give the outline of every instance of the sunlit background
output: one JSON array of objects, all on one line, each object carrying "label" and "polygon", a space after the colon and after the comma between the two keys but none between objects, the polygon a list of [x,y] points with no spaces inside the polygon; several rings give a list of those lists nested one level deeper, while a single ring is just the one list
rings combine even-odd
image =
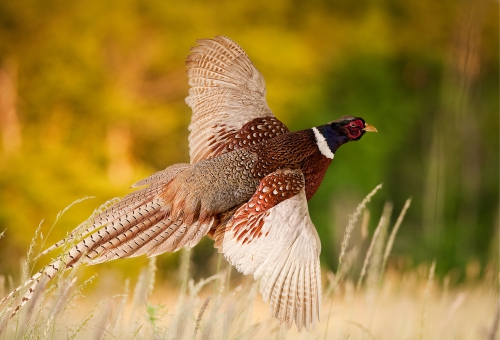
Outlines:
[{"label": "sunlit background", "polygon": [[[371,203],[372,217],[368,232],[374,230],[384,202],[389,201],[394,205],[393,221],[409,196],[413,201],[397,237],[389,265],[403,271],[436,259],[438,276],[451,274],[453,280],[474,279],[497,269],[498,262],[499,186],[499,38],[498,1],[416,0],[254,1],[164,1],[142,0],[106,1],[17,0],[0,2],[0,232],[6,231],[0,242],[0,273],[17,274],[37,225],[43,220],[42,231],[47,245],[61,239],[109,198],[126,195],[132,183],[173,163],[188,162],[187,129],[191,112],[184,102],[188,89],[184,60],[196,39],[227,35],[240,44],[266,79],[269,105],[278,118],[294,131],[320,125],[344,115],[361,116],[380,131],[340,148],[317,195],[310,201],[310,211],[322,241],[322,263],[325,268],[337,267],[339,246],[349,215],[366,194],[381,182],[384,186]],[[193,250],[195,276],[211,269],[206,262],[217,253],[208,239]],[[144,265],[146,259],[132,259],[103,265],[127,273]],[[177,264],[177,254],[164,254],[157,259],[164,280]],[[78,198],[96,196],[71,208],[47,236],[58,212]]]}]

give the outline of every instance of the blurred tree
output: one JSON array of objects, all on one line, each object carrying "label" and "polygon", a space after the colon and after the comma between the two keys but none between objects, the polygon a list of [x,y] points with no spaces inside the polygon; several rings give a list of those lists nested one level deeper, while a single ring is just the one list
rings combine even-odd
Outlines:
[{"label": "blurred tree", "polygon": [[[362,116],[380,130],[379,134],[341,149],[316,197],[311,202],[311,213],[323,240],[323,262],[332,267],[337,260],[336,248],[348,215],[364,195],[382,181],[386,187],[373,203],[373,220],[385,200],[395,201],[395,212],[409,195],[415,198],[395,246],[396,253],[416,263],[435,258],[443,273],[454,267],[464,269],[470,259],[479,259],[483,265],[492,260],[489,249],[498,219],[499,130],[498,111],[498,2],[487,0],[467,1],[395,0],[331,1],[258,0],[249,2],[191,0],[182,2],[147,0],[83,2],[21,0],[0,2],[0,231],[8,229],[0,245],[0,272],[14,272],[36,226],[44,217],[48,221],[42,230],[46,233],[57,213],[76,199],[89,195],[98,196],[71,209],[47,239],[48,244],[61,238],[108,198],[126,194],[128,184],[172,163],[188,160],[187,138],[190,109],[183,103],[188,89],[183,60],[196,39],[224,33],[242,45],[267,80],[269,104],[278,117],[293,129],[303,129],[348,114]],[[158,266],[168,268],[175,256],[162,256]],[[204,242],[197,252],[214,253],[209,242]],[[334,217],[332,206],[341,207]]]}]

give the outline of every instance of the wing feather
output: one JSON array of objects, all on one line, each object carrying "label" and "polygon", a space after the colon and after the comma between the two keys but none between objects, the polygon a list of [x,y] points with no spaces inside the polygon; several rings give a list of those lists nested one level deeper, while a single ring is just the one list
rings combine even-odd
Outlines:
[{"label": "wing feather", "polygon": [[296,305],[295,322],[297,326],[298,329],[301,329],[305,323],[304,318],[304,309],[299,307],[301,307],[305,303],[304,296],[305,291],[304,287],[305,279],[304,273],[306,268],[300,267],[299,272],[297,284],[297,291],[298,289],[297,296]]},{"label": "wing feather", "polygon": [[213,39],[204,39],[198,40],[198,46],[193,47],[190,54],[186,60],[190,88],[186,103],[192,108],[189,141],[191,164],[212,157],[228,151],[228,148],[220,147],[231,143],[232,139],[244,125],[256,119],[269,117],[276,119],[268,106],[265,98],[266,88],[264,79],[258,70],[253,65],[248,56],[240,46],[232,40],[223,36],[218,36]]},{"label": "wing feather", "polygon": [[[228,261],[244,274],[253,274],[254,278],[261,280],[260,291],[265,302],[269,302],[271,314],[290,328],[294,321],[300,331],[304,327],[309,330],[319,320],[321,292],[321,277],[319,262],[320,245],[319,238],[308,212],[303,175],[299,170],[280,170],[267,176],[262,180],[256,192],[249,202],[240,207],[226,227],[223,240],[219,246]],[[287,191],[279,192],[280,187]]]}]

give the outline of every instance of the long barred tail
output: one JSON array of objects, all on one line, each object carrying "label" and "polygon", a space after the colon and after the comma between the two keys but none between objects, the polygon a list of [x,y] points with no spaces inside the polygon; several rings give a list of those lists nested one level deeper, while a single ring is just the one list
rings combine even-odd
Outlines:
[{"label": "long barred tail", "polygon": [[52,263],[48,265],[41,270],[22,285],[15,289],[8,295],[0,301],[0,305],[1,304],[14,296],[18,292],[26,287],[30,286],[20,302],[12,313],[11,318],[16,315],[21,308],[32,298],[35,292],[37,286],[41,280],[45,276],[50,281],[58,272],[63,264],[62,260],[57,260]]},{"label": "long barred tail", "polygon": [[11,317],[15,315],[33,296],[40,281],[45,276],[49,281],[61,270],[72,267],[79,261],[92,264],[103,262],[114,259],[141,255],[145,254],[152,256],[165,252],[178,250],[182,247],[192,247],[206,234],[214,222],[213,219],[186,224],[181,218],[171,218],[169,208],[172,202],[168,202],[160,194],[164,193],[170,182],[181,172],[188,168],[189,164],[177,164],[136,183],[132,187],[144,185],[149,185],[128,195],[96,216],[90,224],[83,224],[78,227],[65,239],[53,245],[41,254],[42,256],[52,250],[67,244],[74,239],[81,240],[66,252],[0,301],[0,304],[11,298],[19,291],[29,286],[19,305],[14,310]]},{"label": "long barred tail", "polygon": [[[35,260],[64,245],[73,240],[75,237],[79,236],[87,235],[98,228],[115,219],[125,212],[129,212],[137,208],[146,201],[151,200],[161,192],[162,188],[161,184],[166,184],[171,178],[166,178],[167,182],[164,177],[162,181],[158,180],[152,185],[144,189],[133,192],[129,194],[102,212],[95,216],[90,224],[85,222],[81,224],[76,228],[65,238],[45,250],[33,259]],[[154,174],[149,178],[139,181],[130,187],[136,187],[152,183],[148,180],[152,177],[167,170]],[[184,164],[178,164],[168,168],[176,167],[177,168]],[[168,171],[172,174],[178,174]]]}]

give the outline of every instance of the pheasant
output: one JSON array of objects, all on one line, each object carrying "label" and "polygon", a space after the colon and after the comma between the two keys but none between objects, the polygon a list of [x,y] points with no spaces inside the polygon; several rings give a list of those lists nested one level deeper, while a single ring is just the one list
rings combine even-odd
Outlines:
[{"label": "pheasant", "polygon": [[[94,264],[116,259],[142,255],[153,256],[195,246],[205,234],[213,238],[215,246],[238,271],[260,280],[260,291],[265,302],[269,301],[271,314],[290,329],[294,321],[299,331],[304,327],[308,330],[319,320],[321,297],[321,278],[319,258],[321,243],[308,212],[307,202],[316,192],[337,149],[345,143],[359,140],[366,132],[377,130],[361,118],[346,116],[327,124],[296,132],[292,132],[274,116],[266,102],[266,89],[264,79],[241,47],[229,38],[217,36],[213,39],[198,40],[198,46],[193,47],[186,61],[190,88],[186,103],[193,109],[189,131],[190,164],[175,164],[132,185],[141,188],[131,193],[96,216],[91,223],[74,230],[67,238],[72,238],[84,229],[79,242],[64,255],[41,270],[22,286],[29,288],[13,315],[31,298],[41,278],[51,279],[58,271],[71,267],[78,261]],[[42,255],[66,243],[65,239],[48,248]],[[6,297],[2,302],[17,292],[19,288]]]}]

